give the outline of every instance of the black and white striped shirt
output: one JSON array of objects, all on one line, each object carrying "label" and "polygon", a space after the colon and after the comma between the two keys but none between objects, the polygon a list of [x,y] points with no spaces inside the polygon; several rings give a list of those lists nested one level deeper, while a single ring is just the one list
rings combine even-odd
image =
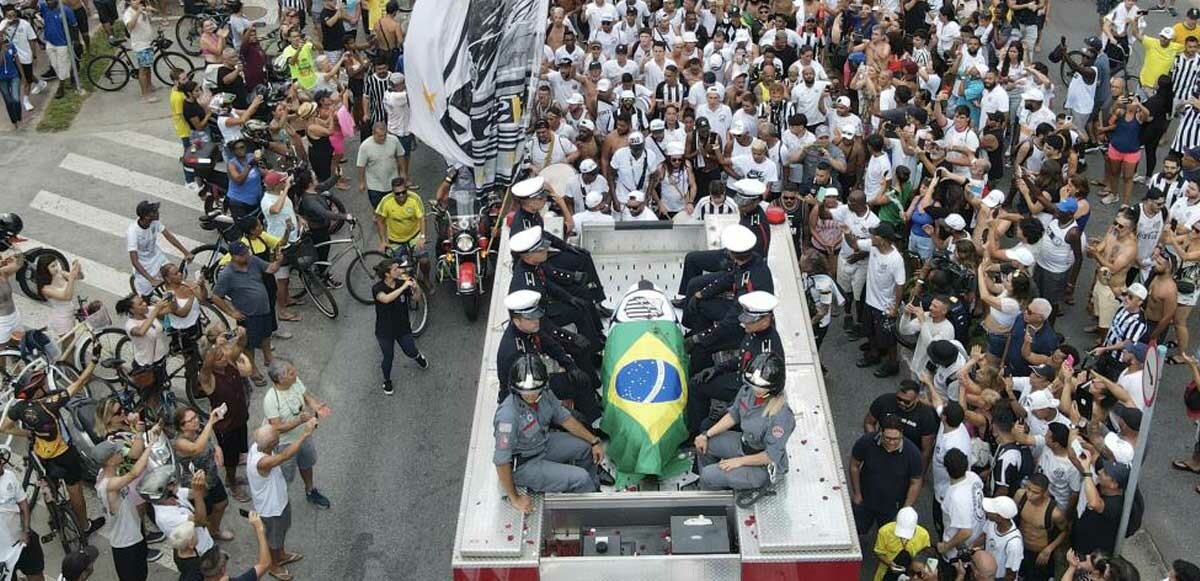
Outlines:
[{"label": "black and white striped shirt", "polygon": [[364,92],[367,98],[368,106],[368,114],[371,122],[387,122],[387,114],[384,102],[384,96],[391,86],[390,80],[386,77],[381,79],[374,74],[370,74],[365,77]]},{"label": "black and white striped shirt", "polygon": [[736,214],[738,210],[736,203],[731,199],[727,197],[719,204],[714,202],[710,196],[704,196],[694,205],[695,211],[694,215],[702,221],[707,214],[726,215]]},{"label": "black and white striped shirt", "polygon": [[[1141,342],[1148,330],[1143,310],[1139,309],[1135,314],[1123,306],[1115,314],[1104,341],[1104,346],[1112,346],[1124,341],[1131,343]],[[1121,352],[1113,352],[1109,354],[1119,359]]]},{"label": "black and white striped shirt", "polygon": [[1173,106],[1177,107],[1180,103],[1187,99],[1200,76],[1200,53],[1190,58],[1184,52],[1175,56],[1171,71],[1172,87],[1174,98]]}]

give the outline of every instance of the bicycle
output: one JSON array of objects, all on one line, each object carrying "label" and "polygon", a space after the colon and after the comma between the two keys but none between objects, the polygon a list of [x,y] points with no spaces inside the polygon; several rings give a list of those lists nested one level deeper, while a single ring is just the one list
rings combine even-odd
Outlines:
[{"label": "bicycle", "polygon": [[[1109,58],[1109,79],[1119,76],[1124,79],[1127,93],[1134,94],[1140,90],[1140,76],[1127,70],[1126,66],[1129,56],[1128,51],[1118,43],[1109,41],[1104,50]],[[1066,61],[1069,57],[1078,63],[1085,56],[1085,52],[1081,50],[1073,50],[1066,52],[1060,64],[1060,77],[1064,86],[1069,86],[1075,74]]]},{"label": "bicycle", "polygon": [[40,302],[45,302],[45,298],[39,292],[35,278],[36,272],[36,264],[45,256],[52,256],[62,270],[69,270],[70,265],[65,256],[60,251],[47,247],[37,247],[23,252],[25,262],[19,270],[16,278],[19,286],[23,293],[31,299]]},{"label": "bicycle", "polygon": [[229,253],[229,247],[231,243],[240,239],[244,232],[238,223],[230,216],[222,213],[218,210],[214,210],[199,218],[201,229],[209,231],[218,231],[217,240],[213,243],[200,245],[190,250],[192,257],[191,261],[186,260],[180,265],[186,273],[198,267],[201,278],[211,285],[215,284],[221,268],[221,258]]},{"label": "bicycle", "polygon": [[[106,384],[110,392],[97,399],[115,398],[125,410],[136,412],[149,425],[160,421],[170,425],[179,401],[172,389],[169,381],[164,385],[139,386],[126,369],[126,361],[120,357],[112,357],[99,362],[97,367],[111,369],[117,377],[115,384]],[[196,404],[193,395],[189,392],[189,403]],[[207,416],[208,406],[205,406],[203,416]],[[157,395],[157,405],[151,401]]]},{"label": "bicycle", "polygon": [[[21,487],[27,491],[30,513],[34,510],[40,496],[46,506],[51,532],[38,537],[43,544],[52,542],[57,537],[63,548],[65,554],[70,554],[80,550],[87,544],[87,538],[80,529],[66,491],[61,480],[48,474],[46,468],[33,451],[34,440],[30,438],[26,465]],[[0,459],[6,463],[11,462],[11,453],[5,448],[0,454]]]},{"label": "bicycle", "polygon": [[[118,91],[126,86],[137,70],[126,44],[127,39],[118,39],[113,46],[117,49],[116,55],[100,55],[93,58],[85,65],[85,73],[89,81],[98,89],[108,92]],[[155,55],[152,68],[155,76],[162,84],[169,86],[173,84],[171,73],[175,70],[183,70],[190,75],[198,69],[192,62],[190,58],[184,54],[167,50],[172,45],[172,41],[166,38],[160,29],[151,44]]]}]

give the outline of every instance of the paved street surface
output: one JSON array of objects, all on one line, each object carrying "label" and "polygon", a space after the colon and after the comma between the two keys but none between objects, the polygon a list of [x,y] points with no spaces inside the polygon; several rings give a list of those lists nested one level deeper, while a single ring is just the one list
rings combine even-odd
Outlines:
[{"label": "paved street surface", "polygon": [[[424,373],[400,357],[393,373],[398,393],[390,398],[380,393],[377,348],[372,336],[373,312],[338,290],[342,316],[332,322],[310,307],[301,308],[302,324],[285,324],[297,338],[276,342],[278,354],[294,359],[307,386],[334,407],[334,416],[322,423],[316,439],[321,458],[317,468],[317,485],[334,502],[331,510],[321,511],[304,502],[299,482],[292,484],[293,521],[287,548],[304,553],[304,560],[289,567],[301,579],[399,579],[424,581],[447,579],[485,320],[467,324],[452,295],[442,292],[435,298],[428,332],[417,341],[433,365]],[[196,227],[198,199],[181,185],[180,148],[172,133],[167,104],[141,105],[132,87],[121,94],[94,94],[69,133],[0,132],[0,209],[21,213],[33,245],[51,245],[82,261],[87,278],[81,293],[110,302],[127,292],[128,263],[122,238],[138,199],[159,199],[164,225],[193,244],[207,243],[216,235]],[[1194,428],[1182,414],[1181,396],[1186,380],[1181,368],[1168,368],[1152,430],[1152,442],[1142,478],[1148,506],[1144,525],[1154,539],[1135,542],[1137,561],[1144,563],[1155,557],[1153,546],[1168,560],[1200,554],[1194,523],[1200,520],[1200,500],[1191,489],[1198,479],[1169,469],[1169,461],[1188,453]],[[822,350],[831,370],[827,382],[844,456],[860,432],[863,413],[874,396],[894,390],[895,380],[880,381],[850,364],[859,351],[835,330]],[[1075,46],[1095,28],[1094,4],[1078,0],[1056,0],[1044,47],[1047,53],[1063,30]],[[249,529],[232,507],[226,518],[238,539],[223,546],[232,554],[231,571],[250,565],[255,555]],[[1058,321],[1071,343],[1083,349],[1093,338],[1083,336],[1085,289],[1080,288],[1078,305]],[[442,164],[424,148],[412,167],[426,199],[442,174]],[[370,216],[365,196],[353,191],[340,195],[353,214]],[[1092,221],[1092,236],[1110,222],[1115,208],[1094,202],[1098,217]],[[95,579],[114,579],[107,550],[103,550]],[[152,567],[152,579],[174,579],[167,557]],[[20,296],[19,303],[28,320],[41,320],[41,308]],[[57,574],[60,554],[48,546],[48,574]],[[1150,15],[1147,30],[1157,30],[1168,22],[1167,15]],[[255,389],[253,416],[260,417],[262,389]],[[1090,157],[1094,179],[1102,173],[1099,155]],[[1165,575],[1144,565],[1143,578],[1158,579]],[[926,497],[917,507],[926,521],[930,507]]]}]

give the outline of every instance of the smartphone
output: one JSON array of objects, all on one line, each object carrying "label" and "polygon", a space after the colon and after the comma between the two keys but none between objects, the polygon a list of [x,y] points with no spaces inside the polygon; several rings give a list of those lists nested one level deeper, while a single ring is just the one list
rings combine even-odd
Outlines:
[{"label": "smartphone", "polygon": [[1068,114],[1064,116],[1064,122],[1068,124],[1069,124],[1073,123],[1073,115]]},{"label": "smartphone", "polygon": [[1082,456],[1084,452],[1084,448],[1080,441],[1077,439],[1072,441],[1071,446],[1072,449],[1077,456]]},{"label": "smartphone", "polygon": [[249,519],[249,514],[250,514],[248,510],[243,508],[239,508],[238,513],[241,517]]},{"label": "smartphone", "polygon": [[1069,353],[1065,360],[1066,365],[1071,368],[1073,369],[1074,367],[1075,360],[1074,355],[1071,355]]}]

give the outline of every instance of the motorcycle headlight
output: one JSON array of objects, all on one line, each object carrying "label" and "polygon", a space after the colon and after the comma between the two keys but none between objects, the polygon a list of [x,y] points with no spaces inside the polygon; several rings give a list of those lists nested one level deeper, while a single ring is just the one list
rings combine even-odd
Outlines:
[{"label": "motorcycle headlight", "polygon": [[473,250],[475,245],[473,238],[470,234],[462,233],[455,238],[455,246],[458,251],[463,252],[468,252]]}]

